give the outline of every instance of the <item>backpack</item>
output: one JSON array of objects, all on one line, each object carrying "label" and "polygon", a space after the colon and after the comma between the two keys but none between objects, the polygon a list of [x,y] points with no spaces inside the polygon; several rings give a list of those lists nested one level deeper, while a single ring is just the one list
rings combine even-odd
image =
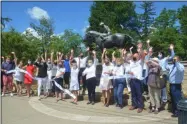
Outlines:
[{"label": "backpack", "polygon": [[151,87],[161,89],[165,88],[166,86],[167,81],[166,78],[167,77],[160,67],[153,67],[155,68],[150,68],[148,78],[148,85]]}]

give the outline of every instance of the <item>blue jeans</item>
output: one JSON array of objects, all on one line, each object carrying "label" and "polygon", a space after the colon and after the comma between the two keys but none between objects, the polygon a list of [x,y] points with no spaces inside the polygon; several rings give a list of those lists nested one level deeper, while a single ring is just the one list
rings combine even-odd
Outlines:
[{"label": "blue jeans", "polygon": [[116,104],[121,105],[123,105],[123,91],[125,87],[125,79],[124,78],[121,78],[113,80],[114,82],[113,81],[114,93],[114,97]]}]

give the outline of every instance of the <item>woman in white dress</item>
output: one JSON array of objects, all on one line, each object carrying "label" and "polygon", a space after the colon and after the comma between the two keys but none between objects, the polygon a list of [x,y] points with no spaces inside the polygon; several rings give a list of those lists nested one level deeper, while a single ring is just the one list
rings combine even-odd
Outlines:
[{"label": "woman in white dress", "polygon": [[102,60],[102,75],[100,80],[100,84],[99,86],[102,91],[102,94],[104,98],[104,106],[108,107],[109,105],[110,98],[111,94],[110,93],[110,89],[113,88],[112,83],[109,77],[111,75],[113,67],[113,66],[112,62],[111,64],[109,59],[106,55],[106,49],[104,49],[103,52],[101,60]]},{"label": "woman in white dress", "polygon": [[79,88],[79,81],[78,81],[79,67],[78,67],[76,62],[74,59],[71,63],[70,61],[71,70],[71,74],[70,87],[70,91],[72,91],[72,92],[76,97],[77,98],[73,100],[75,101],[71,102],[77,104],[77,100],[79,99],[77,99]]}]

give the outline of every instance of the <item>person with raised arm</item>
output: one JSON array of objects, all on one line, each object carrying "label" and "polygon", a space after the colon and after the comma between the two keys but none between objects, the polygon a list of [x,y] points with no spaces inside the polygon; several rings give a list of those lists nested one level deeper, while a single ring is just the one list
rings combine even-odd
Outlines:
[{"label": "person with raised arm", "polygon": [[127,69],[127,73],[131,75],[130,87],[131,89],[132,105],[129,109],[129,110],[133,110],[138,108],[137,113],[141,113],[142,112],[144,107],[143,103],[142,92],[142,83],[141,85],[142,77],[142,73],[143,69],[140,61],[143,61],[140,58],[138,53],[135,53],[133,56],[132,61],[130,61],[130,66],[128,70]]},{"label": "person with raised arm", "polygon": [[14,60],[11,60],[9,55],[8,57],[7,55],[6,60],[3,64],[2,62],[1,71],[4,72],[3,75],[3,83],[4,83],[2,96],[4,96],[7,88],[7,86],[10,92],[11,92],[10,95],[11,96],[13,96],[12,90],[13,88],[13,73],[11,73],[7,74],[8,71],[16,69],[15,68],[15,64]]},{"label": "person with raised arm", "polygon": [[161,82],[155,79],[159,78],[157,77],[160,76],[161,66],[160,67],[158,58],[154,58],[152,59],[147,61],[146,63],[148,66],[149,67],[148,78],[147,82],[149,93],[151,103],[151,107],[149,111],[149,113],[155,112],[154,113],[154,114],[158,114],[158,113],[160,110],[160,105],[161,101],[160,103],[161,99],[160,101],[161,93],[161,88],[159,87]]},{"label": "person with raised arm", "polygon": [[53,61],[52,62],[53,52],[51,52],[51,54],[49,58],[47,58],[47,53],[46,51],[45,53],[45,61],[47,59],[47,64],[48,68],[47,69],[47,73],[48,81],[46,85],[47,93],[47,95],[48,97],[51,92],[52,88],[52,81],[51,83],[52,75]]},{"label": "person with raised arm", "polygon": [[[51,61],[52,65],[51,74],[52,77],[50,78],[52,79],[56,76],[57,70],[57,59],[53,60],[54,54],[54,52],[52,52],[51,55]],[[52,92],[55,97],[55,85],[53,80],[52,82]],[[58,53],[55,54],[58,56]]]},{"label": "person with raised arm", "polygon": [[86,104],[90,104],[94,105],[95,103],[95,96],[96,80],[96,67],[97,63],[96,52],[94,51],[92,51],[94,59],[93,57],[93,61],[92,59],[88,59],[87,64],[87,66],[85,70],[83,71],[82,76],[86,75],[86,81],[87,85],[88,93],[89,102]]},{"label": "person with raised arm", "polygon": [[[165,82],[166,80],[167,82],[168,72],[166,68],[167,63],[173,60],[173,59],[175,55],[174,49],[174,45],[172,44],[170,44],[169,48],[170,56],[166,57],[165,56],[164,52],[163,51],[159,51],[158,53],[159,63],[162,69],[163,75],[163,77],[165,78]],[[167,98],[167,91],[166,87],[162,89],[161,94],[162,109],[164,109],[164,108],[166,104],[168,99]]]},{"label": "person with raised arm", "polygon": [[[88,55],[84,57],[84,54],[83,53],[79,53],[81,54],[77,57],[74,57],[74,58],[76,61],[78,66],[80,66],[79,75],[79,79],[78,77],[79,83],[79,88],[81,84],[83,85],[83,89],[82,93],[84,96],[86,89],[87,85],[86,87],[86,76],[83,76],[82,73],[86,68],[86,64],[88,57]],[[73,49],[71,54],[73,55],[71,56],[74,56],[74,52]],[[87,52],[88,53],[90,49],[89,50],[89,46],[86,50]]]},{"label": "person with raised arm", "polygon": [[114,96],[115,101],[116,105],[117,108],[118,106],[121,110],[123,107],[123,91],[126,85],[125,86],[126,81],[127,80],[123,77],[125,73],[125,68],[123,64],[124,64],[124,62],[122,56],[123,53],[122,53],[124,50],[119,51],[121,52],[121,56],[119,58],[115,58],[115,65],[113,69],[112,73],[114,77],[113,80]]},{"label": "person with raised arm", "polygon": [[19,65],[18,62],[18,60],[16,56],[15,52],[12,52],[13,56],[14,54],[15,66],[16,66],[15,69],[16,71],[14,75],[14,80],[16,81],[17,91],[17,95],[20,96],[21,96],[22,92],[22,87],[24,75],[21,71],[20,73],[20,69],[22,69],[23,65],[23,64],[22,60],[19,61]]},{"label": "person with raised arm", "polygon": [[79,84],[78,80],[79,68],[81,67],[78,66],[76,61],[75,60],[71,60],[70,62],[71,70],[71,74],[70,87],[70,91],[72,91],[72,93],[77,97],[73,100],[72,104],[73,103],[77,104],[78,98]]},{"label": "person with raised arm", "polygon": [[71,49],[71,55],[67,54],[66,54],[64,58],[63,57],[65,70],[66,71],[64,75],[65,88],[69,88],[70,82],[70,78],[71,70],[70,65],[70,61],[72,58],[72,54],[73,54]]},{"label": "person with raised arm", "polygon": [[33,82],[33,78],[32,78],[34,75],[35,69],[36,71],[36,65],[35,67],[30,59],[29,59],[27,63],[28,64],[21,68],[24,69],[30,74],[25,74],[24,77],[24,84],[26,88],[27,93],[27,97],[30,97],[31,86]]},{"label": "person with raised arm", "polygon": [[[59,51],[59,54],[57,56],[57,61],[58,65],[57,63],[57,68],[56,77],[55,75],[54,79],[58,85],[61,85],[59,86],[63,87],[63,80],[65,72],[64,63],[64,61],[62,61],[62,55]],[[61,91],[59,87],[55,85],[55,89],[56,101],[57,103],[59,100],[63,100],[63,91]],[[60,94],[60,99],[59,97]]]},{"label": "person with raised arm", "polygon": [[110,95],[110,90],[113,88],[112,83],[109,77],[112,73],[113,68],[113,64],[109,61],[111,60],[106,56],[106,48],[104,48],[101,59],[102,61],[102,66],[103,70],[102,68],[102,73],[100,81],[100,85],[99,86],[101,90],[102,88],[102,93],[104,100],[104,106],[108,107],[109,105],[111,94]]},{"label": "person with raised arm", "polygon": [[172,64],[168,64],[167,63],[166,68],[169,72],[168,77],[169,77],[170,89],[170,93],[172,104],[172,113],[173,113],[172,117],[178,117],[179,113],[179,110],[177,109],[177,105],[182,98],[182,85],[181,85],[184,79],[184,69],[185,69],[183,64],[180,63],[180,61],[179,56],[175,56],[173,59]]},{"label": "person with raised arm", "polygon": [[45,98],[47,98],[47,92],[46,85],[48,80],[47,75],[47,69],[48,67],[46,61],[43,57],[43,55],[39,56],[41,57],[38,56],[38,57],[34,64],[37,68],[38,66],[38,73],[37,77],[38,81],[38,97],[40,101],[42,99],[41,94],[41,89],[43,86],[43,90]]}]

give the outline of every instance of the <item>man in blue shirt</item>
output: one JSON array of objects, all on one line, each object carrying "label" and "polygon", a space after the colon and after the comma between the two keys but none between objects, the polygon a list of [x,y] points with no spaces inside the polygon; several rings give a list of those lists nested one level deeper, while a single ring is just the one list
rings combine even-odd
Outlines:
[{"label": "man in blue shirt", "polygon": [[169,70],[169,78],[170,88],[170,92],[172,104],[172,113],[173,113],[172,117],[178,117],[178,113],[177,106],[178,103],[182,98],[181,85],[184,78],[184,67],[179,61],[179,57],[177,56],[175,57],[174,58],[172,64],[168,65],[166,65],[166,69]]},{"label": "man in blue shirt", "polygon": [[[169,61],[172,61],[175,55],[174,50],[174,45],[172,44],[170,44],[169,51],[171,53],[170,57],[165,57],[163,52],[160,51],[158,54],[159,61],[159,65],[161,66],[163,72],[164,72],[166,80],[167,80],[167,73],[166,66]],[[161,93],[162,107],[163,108],[164,108],[166,103],[167,103],[167,92],[166,87],[162,89]]]},{"label": "man in blue shirt", "polygon": [[10,95],[11,96],[13,96],[12,90],[13,86],[13,73],[11,73],[7,74],[8,71],[13,70],[15,69],[15,65],[14,61],[11,61],[10,56],[7,56],[6,59],[6,61],[2,63],[1,72],[3,72],[3,91],[2,95],[3,97],[5,93],[8,86],[9,91],[11,92]]}]

